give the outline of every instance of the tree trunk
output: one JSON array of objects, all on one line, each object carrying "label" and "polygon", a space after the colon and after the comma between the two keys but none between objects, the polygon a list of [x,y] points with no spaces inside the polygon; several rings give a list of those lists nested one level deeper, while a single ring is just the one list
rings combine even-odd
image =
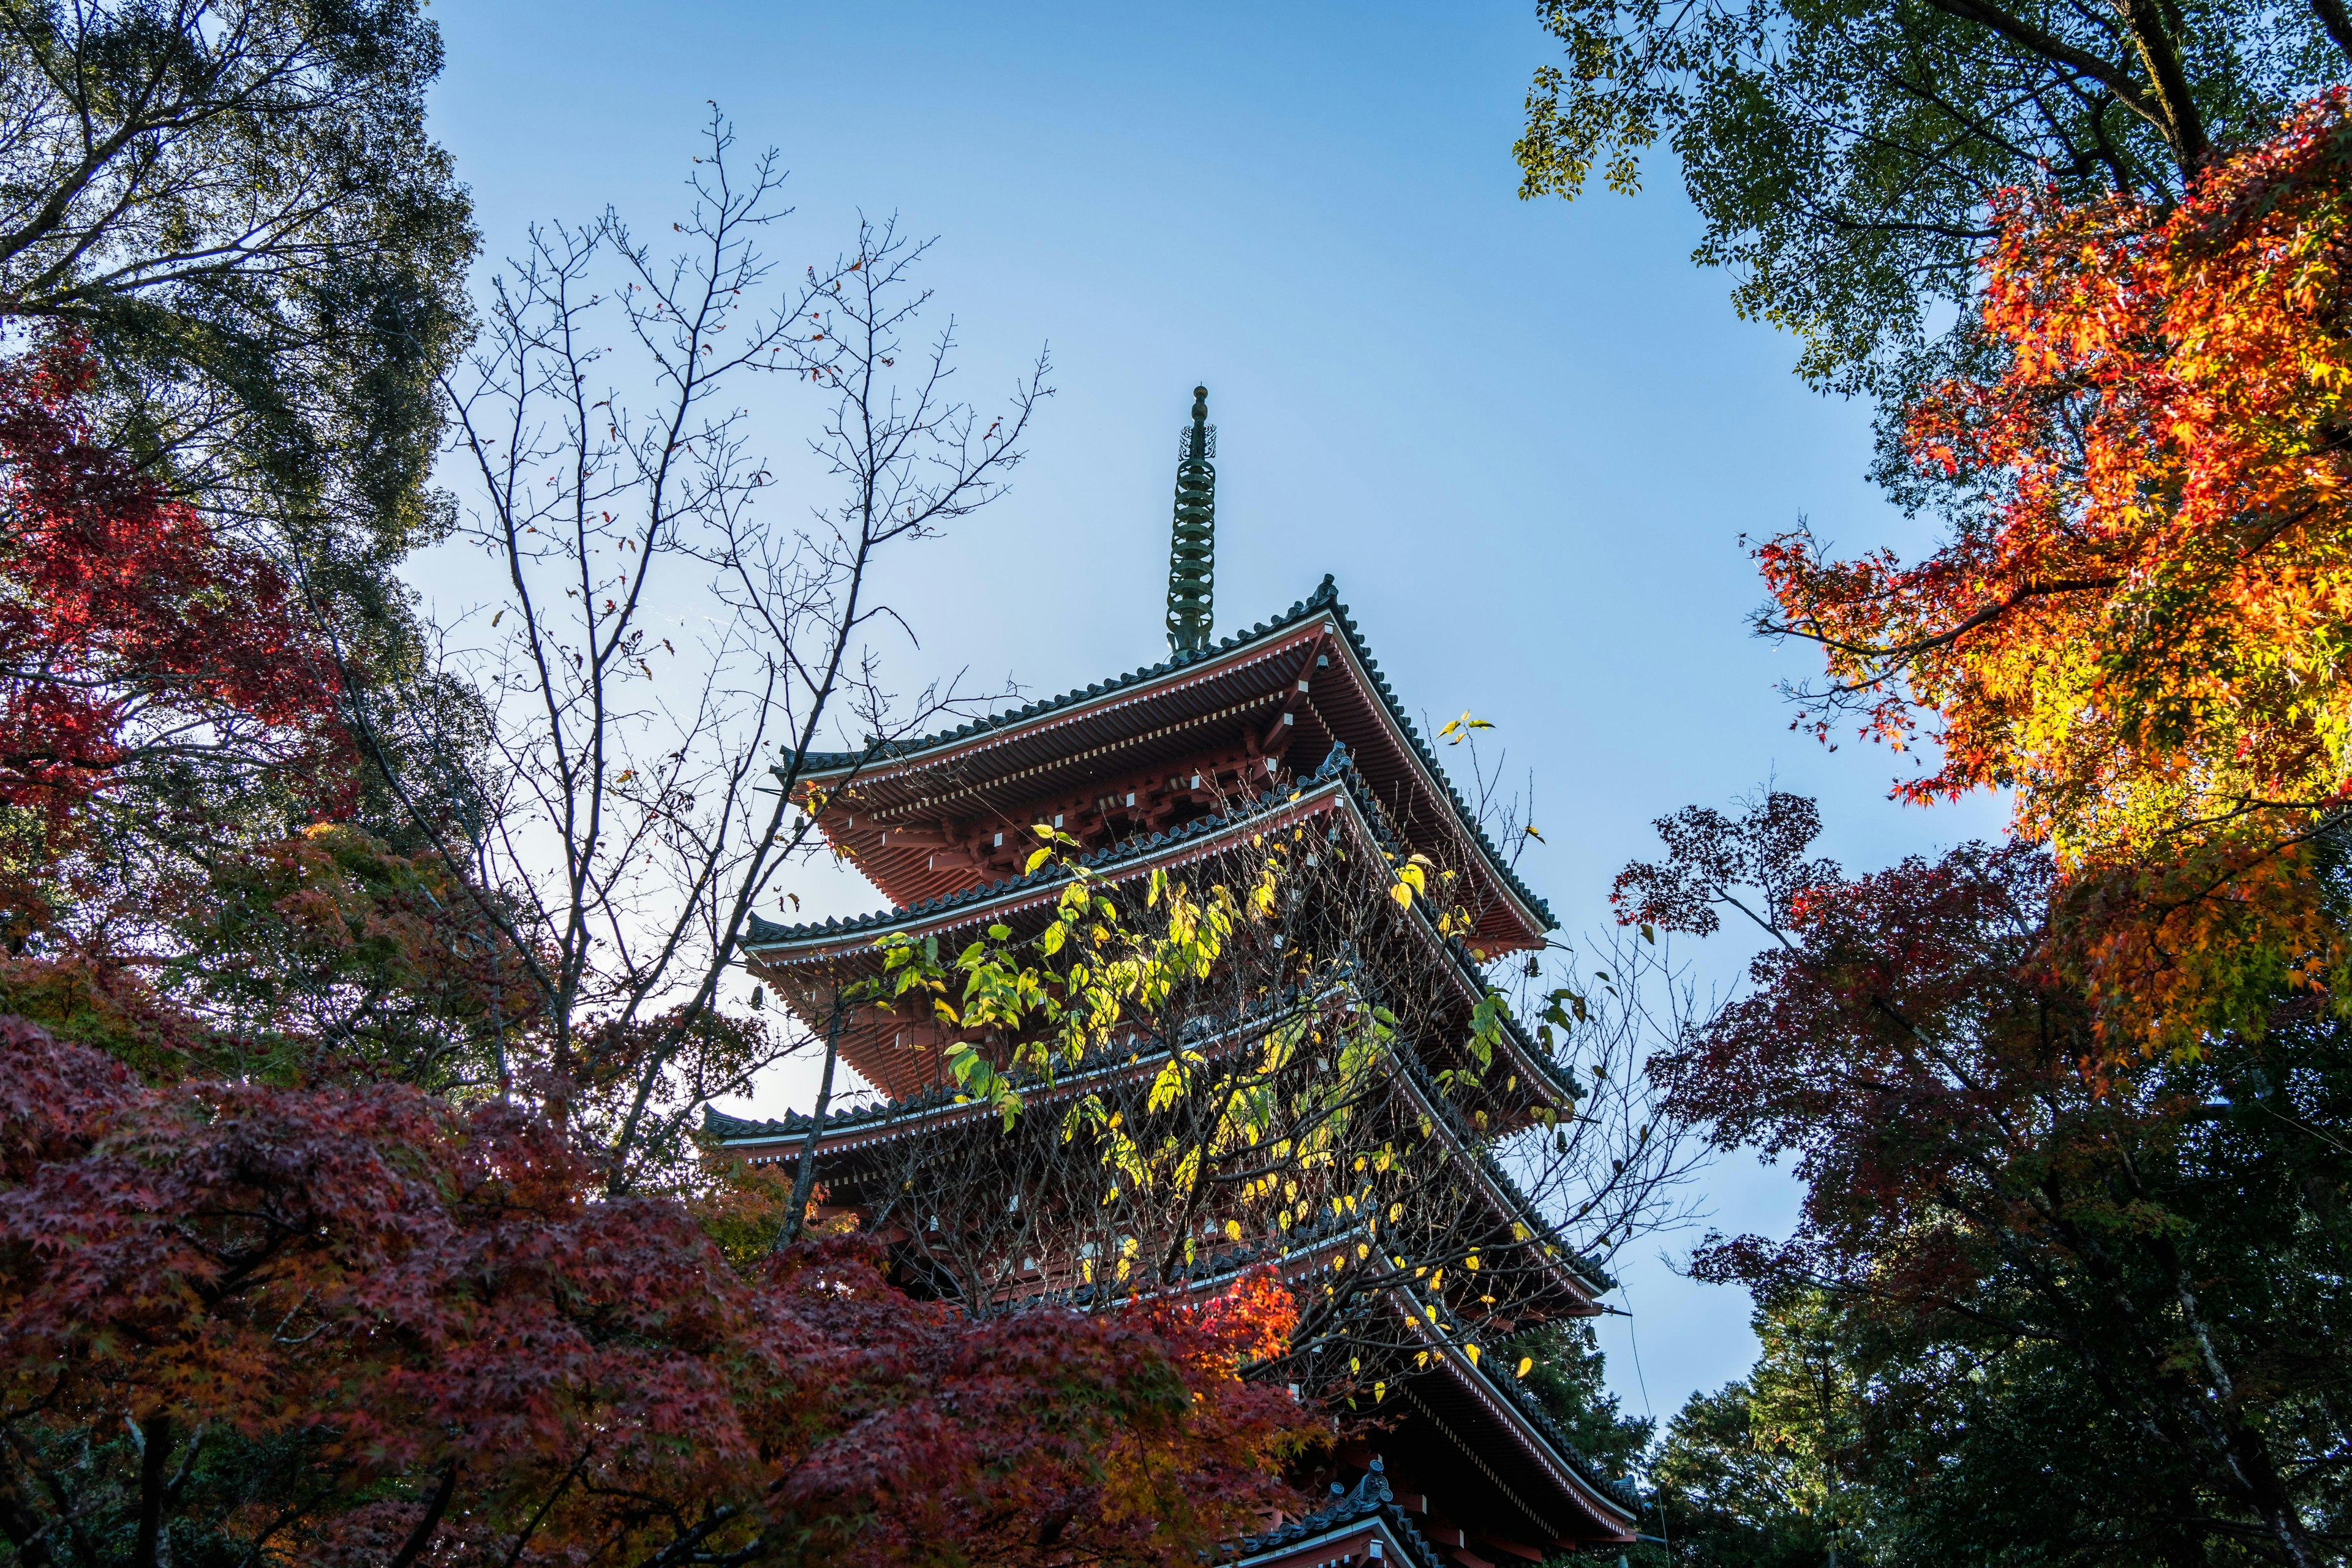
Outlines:
[{"label": "tree trunk", "polygon": [[16,1552],[16,1562],[24,1568],[47,1568],[56,1562],[56,1555],[47,1539],[47,1526],[25,1495],[13,1465],[8,1463],[5,1449],[0,1449],[0,1531]]},{"label": "tree trunk", "polygon": [[2326,30],[2347,60],[2352,60],[2352,18],[2339,0],[2312,0],[2313,8]]},{"label": "tree trunk", "polygon": [[459,1466],[453,1458],[445,1467],[441,1479],[425,1513],[391,1563],[390,1568],[411,1568],[430,1544],[454,1493]]},{"label": "tree trunk", "polygon": [[2126,0],[2120,9],[2134,45],[2149,77],[2168,123],[2167,137],[2185,183],[2197,174],[2210,147],[2176,45],[2154,0]]},{"label": "tree trunk", "polygon": [[157,1415],[143,1427],[125,1417],[139,1451],[141,1466],[139,1518],[132,1556],[133,1568],[166,1568],[170,1561],[166,1511],[166,1468],[173,1443],[170,1417]]},{"label": "tree trunk", "polygon": [[779,1251],[798,1239],[804,1226],[807,1207],[813,1194],[816,1150],[829,1107],[838,1055],[839,1039],[848,1013],[845,1005],[836,995],[829,1014],[820,1084],[812,1116],[812,1124],[802,1147],[790,1205],[773,1247]]}]

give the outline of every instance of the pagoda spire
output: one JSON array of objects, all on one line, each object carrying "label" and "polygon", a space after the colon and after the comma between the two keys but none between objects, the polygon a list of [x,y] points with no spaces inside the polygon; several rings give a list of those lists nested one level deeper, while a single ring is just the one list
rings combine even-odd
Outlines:
[{"label": "pagoda spire", "polygon": [[1215,428],[1206,422],[1206,386],[1195,386],[1191,425],[1181,433],[1166,625],[1171,651],[1180,654],[1202,650],[1210,645],[1213,588],[1214,515],[1214,471],[1210,460],[1214,451]]}]

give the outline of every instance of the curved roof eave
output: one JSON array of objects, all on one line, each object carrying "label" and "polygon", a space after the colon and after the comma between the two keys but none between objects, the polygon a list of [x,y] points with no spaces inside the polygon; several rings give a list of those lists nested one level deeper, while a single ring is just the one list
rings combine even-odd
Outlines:
[{"label": "curved roof eave", "polygon": [[1217,1558],[1229,1568],[1253,1568],[1254,1564],[1294,1560],[1370,1530],[1379,1530],[1407,1568],[1441,1568],[1445,1561],[1397,1504],[1381,1459],[1375,1456],[1367,1473],[1337,1500],[1275,1528],[1230,1543]]},{"label": "curved roof eave", "polygon": [[[850,918],[782,926],[752,914],[745,952],[766,954],[814,947],[856,936],[877,937],[954,912],[967,924],[992,906],[1033,898],[1067,879],[1068,871],[1050,864],[1032,872],[977,886],[906,908],[895,908]],[[1141,840],[1131,840],[1087,854],[1078,863],[1090,869],[1136,863],[1186,842],[1246,829],[1262,818],[1328,793],[1344,795],[1366,831],[1387,850],[1395,851],[1374,811],[1366,803],[1345,751],[1336,751],[1317,773],[1286,791],[1266,791],[1247,813],[1205,817]],[[1581,1098],[1581,1089],[1545,1056],[1515,1016],[1506,1016],[1504,1024],[1514,1056],[1546,1082],[1558,1099],[1571,1101]],[[1441,948],[1475,994],[1482,994],[1486,982],[1475,958],[1459,939],[1440,934],[1423,900],[1410,906],[1425,937]]]},{"label": "curved roof eave", "polygon": [[1327,613],[1363,676],[1366,689],[1376,693],[1433,795],[1450,803],[1458,822],[1510,896],[1524,906],[1538,931],[1556,930],[1558,922],[1549,908],[1506,862],[1398,701],[1345,605],[1339,602],[1334,577],[1328,574],[1317,590],[1279,616],[1227,637],[1207,649],[1176,655],[1158,664],[913,740],[872,746],[861,752],[805,752],[799,754],[798,778],[811,782],[880,765],[905,766],[982,736],[1014,729],[1104,698],[1127,693],[1247,648]]}]

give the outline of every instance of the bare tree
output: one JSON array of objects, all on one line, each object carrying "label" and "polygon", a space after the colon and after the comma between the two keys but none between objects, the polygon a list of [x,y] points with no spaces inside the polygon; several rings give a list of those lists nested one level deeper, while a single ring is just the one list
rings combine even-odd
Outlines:
[{"label": "bare tree", "polygon": [[[415,814],[448,862],[467,868],[485,929],[521,958],[528,991],[498,1049],[500,1090],[530,1095],[604,1153],[613,1191],[677,1176],[686,1167],[685,1120],[708,1097],[735,1093],[805,1037],[721,1005],[721,986],[752,910],[809,842],[810,823],[791,804],[806,753],[847,730],[869,757],[962,705],[951,684],[898,697],[885,685],[877,638],[907,629],[878,590],[882,561],[998,496],[1045,384],[1043,356],[992,417],[951,395],[952,325],[910,351],[908,339],[929,297],[912,279],[926,248],[887,223],[861,225],[852,252],[792,278],[764,253],[783,176],[772,152],[742,164],[730,126],[714,110],[677,255],[660,255],[611,212],[591,225],[536,227],[524,252],[490,285],[481,340],[444,385],[471,496],[460,536],[495,567],[499,587],[447,656],[480,683],[494,709],[488,744],[467,785],[480,805],[456,831]],[[794,528],[775,516],[775,472],[759,454],[737,387],[749,377],[793,384],[825,402],[811,451],[839,493]]]}]

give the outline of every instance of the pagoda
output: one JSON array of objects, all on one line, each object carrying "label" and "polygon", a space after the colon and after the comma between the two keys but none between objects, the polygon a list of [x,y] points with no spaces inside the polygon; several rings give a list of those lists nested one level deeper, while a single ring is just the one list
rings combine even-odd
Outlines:
[{"label": "pagoda", "polygon": [[[1598,1313],[1610,1280],[1568,1244],[1512,1171],[1513,1153],[1575,1113],[1577,1085],[1494,999],[1493,967],[1542,947],[1553,919],[1489,839],[1400,706],[1330,579],[1275,618],[1213,637],[1214,436],[1199,387],[1180,440],[1164,661],[919,740],[800,758],[795,788],[826,840],[892,903],[875,915],[798,926],[754,921],[746,963],[880,1095],[872,1108],[757,1121],[707,1111],[708,1137],[734,1156],[795,1173],[813,1161],[814,1212],[883,1236],[904,1286],[992,1310],[1044,1296],[1087,1306],[1160,1290],[1205,1296],[1252,1269],[1275,1268],[1307,1305],[1286,1375],[1297,1394],[1329,1400],[1353,1434],[1324,1475],[1328,1504],[1229,1547],[1226,1562],[1275,1568],[1374,1561],[1475,1568],[1634,1540],[1636,1498],[1574,1450],[1496,1351],[1513,1332]],[[951,1043],[994,1050],[941,1015],[841,1000],[882,967],[882,942],[902,938],[953,952],[988,933],[1014,941],[1051,921],[1074,877],[1142,908],[1142,889],[1244,878],[1280,845],[1296,874],[1181,1002],[1129,1022],[1098,1054],[1029,1088],[1018,1127],[961,1092],[946,1065]],[[1160,1090],[1179,1072],[1239,1074],[1297,1120],[1266,1135],[1280,1168],[1233,1137],[1228,1111],[1188,1144],[1185,1195],[1145,1202],[1150,1175],[1123,1174],[1075,1115],[1178,1148],[1189,1107]],[[1034,865],[1041,833],[1072,847],[1064,858]],[[1391,896],[1411,874],[1430,896]]]}]

